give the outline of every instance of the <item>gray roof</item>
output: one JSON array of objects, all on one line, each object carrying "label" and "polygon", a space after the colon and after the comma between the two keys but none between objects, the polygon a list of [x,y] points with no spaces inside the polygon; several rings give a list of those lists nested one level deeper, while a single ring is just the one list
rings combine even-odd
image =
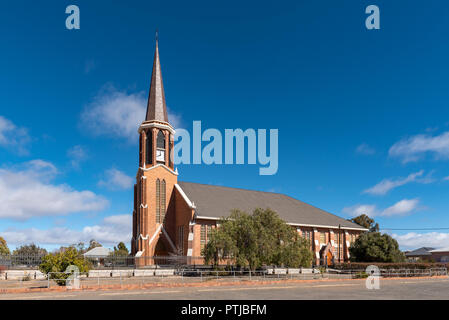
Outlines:
[{"label": "gray roof", "polygon": [[342,228],[353,228],[367,230],[359,225],[351,222],[332,214],[308,204],[283,194],[242,189],[186,182],[177,182],[187,196],[196,205],[196,214],[200,217],[221,218],[229,215],[232,209],[239,209],[251,213],[256,208],[269,208],[277,212],[282,219],[287,222],[296,225],[313,226],[338,227],[340,224]]},{"label": "gray roof", "polygon": [[111,250],[107,248],[103,247],[96,247],[84,253],[84,256],[90,256],[95,257],[104,256],[108,256],[111,252]]},{"label": "gray roof", "polygon": [[431,255],[430,251],[433,250],[434,250],[434,248],[428,247],[423,247],[410,251],[404,254],[408,257],[413,256],[429,256]]},{"label": "gray roof", "polygon": [[445,247],[443,248],[435,249],[431,250],[431,254],[433,251],[434,253],[443,252],[449,252],[449,247]]}]

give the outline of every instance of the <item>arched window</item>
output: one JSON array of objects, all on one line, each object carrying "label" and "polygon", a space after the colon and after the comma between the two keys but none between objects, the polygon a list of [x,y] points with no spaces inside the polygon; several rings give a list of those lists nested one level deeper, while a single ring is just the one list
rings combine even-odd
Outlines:
[{"label": "arched window", "polygon": [[159,131],[157,137],[157,148],[164,149],[165,149],[165,136],[163,132],[161,131]]},{"label": "arched window", "polygon": [[160,179],[157,179],[156,182],[156,223],[163,223],[164,221],[166,209],[166,184],[165,180],[160,181]]},{"label": "arched window", "polygon": [[166,210],[166,184],[165,180],[162,180],[161,185],[161,201],[160,205],[161,217],[161,223],[165,222],[164,221]]},{"label": "arched window", "polygon": [[153,146],[152,144],[153,140],[152,135],[152,131],[150,130],[149,129],[146,133],[146,164],[150,164],[154,161],[152,161],[152,157],[153,151],[152,153]]},{"label": "arched window", "polygon": [[169,166],[172,167],[173,167],[173,160],[172,149],[172,145],[170,139],[171,141],[170,135],[169,138],[169,146],[168,144],[169,148],[168,152],[169,160]]},{"label": "arched window", "polygon": [[161,221],[161,216],[160,199],[160,188],[161,186],[160,181],[158,178],[156,181],[156,223],[160,223]]}]

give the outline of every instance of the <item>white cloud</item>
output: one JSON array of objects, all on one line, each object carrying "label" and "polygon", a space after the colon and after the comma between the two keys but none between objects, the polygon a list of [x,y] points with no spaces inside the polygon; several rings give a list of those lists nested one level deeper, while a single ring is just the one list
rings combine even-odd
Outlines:
[{"label": "white cloud", "polygon": [[134,183],[134,179],[121,171],[114,168],[113,168],[106,170],[104,174],[105,175],[105,179],[99,181],[98,184],[99,186],[103,186],[107,188],[112,190],[121,189],[128,189],[132,187]]},{"label": "white cloud", "polygon": [[108,205],[108,201],[92,192],[87,190],[79,191],[73,189],[69,186],[64,184],[57,185],[50,182],[58,173],[57,168],[51,163],[41,160],[32,160],[14,168],[6,169],[0,169],[0,218],[10,218],[20,220],[25,220],[33,217],[62,215],[75,212],[94,211],[99,211],[104,209]]},{"label": "white cloud", "polygon": [[433,154],[436,159],[442,159],[446,160],[449,159],[449,131],[436,136],[434,136],[427,134],[422,134],[403,139],[392,146],[389,151],[389,156],[394,157],[401,158],[404,163],[415,161],[417,161],[422,158],[426,154]]},{"label": "white cloud", "polygon": [[84,147],[79,145],[76,145],[67,150],[67,155],[70,160],[71,165],[76,169],[79,169],[81,162],[82,162],[88,158],[87,151]]},{"label": "white cloud", "polygon": [[367,144],[365,143],[363,143],[357,147],[356,150],[357,153],[367,155],[372,155],[376,153],[375,149],[371,147]]},{"label": "white cloud", "polygon": [[385,179],[380,182],[374,186],[370,188],[363,191],[365,193],[376,195],[385,195],[391,190],[400,186],[402,186],[411,182],[426,183],[430,183],[434,181],[431,176],[433,174],[432,170],[426,177],[419,179],[424,175],[424,170],[415,173],[411,173],[410,175],[405,178],[391,179]]},{"label": "white cloud", "polygon": [[422,247],[431,247],[436,248],[446,247],[449,242],[449,233],[437,233],[439,232],[420,233],[411,232],[403,235],[392,234],[392,237],[397,240],[401,248],[406,249],[416,249]]},{"label": "white cloud", "polygon": [[[127,139],[133,142],[138,140],[137,130],[139,126],[145,118],[147,102],[146,96],[143,92],[137,93],[128,93],[120,91],[110,85],[104,87],[97,95],[91,103],[89,103],[81,115],[81,124],[94,134],[99,135],[114,136]],[[180,124],[180,117],[167,109],[169,121],[176,129]]]},{"label": "white cloud", "polygon": [[349,207],[345,207],[342,211],[352,217],[355,217],[363,214],[367,215],[371,217],[378,215],[378,210],[376,206],[377,205],[371,205],[363,204],[361,205],[357,205]]},{"label": "white cloud", "polygon": [[26,155],[29,153],[27,147],[31,139],[26,128],[18,127],[12,122],[0,115],[0,146],[12,150],[20,155]]},{"label": "white cloud", "polygon": [[419,202],[419,199],[404,199],[383,210],[379,209],[376,205],[368,204],[361,204],[343,208],[342,212],[349,215],[353,217],[363,214],[370,216],[370,217],[381,216],[391,217],[392,216],[401,216],[409,214],[417,210]]},{"label": "white cloud", "polygon": [[449,181],[449,176],[446,177],[442,179],[445,181]]},{"label": "white cloud", "polygon": [[10,245],[20,245],[30,243],[35,243],[39,245],[68,245],[81,242],[88,243],[92,238],[104,245],[115,245],[122,240],[126,244],[130,241],[132,230],[132,215],[116,215],[107,217],[98,225],[86,226],[81,230],[73,230],[66,227],[57,227],[45,230],[34,228],[20,229],[14,228],[10,228],[0,233]]},{"label": "white cloud", "polygon": [[419,205],[419,200],[417,199],[404,199],[389,207],[383,211],[381,215],[384,216],[390,216],[405,215],[410,213],[417,209],[418,203]]}]

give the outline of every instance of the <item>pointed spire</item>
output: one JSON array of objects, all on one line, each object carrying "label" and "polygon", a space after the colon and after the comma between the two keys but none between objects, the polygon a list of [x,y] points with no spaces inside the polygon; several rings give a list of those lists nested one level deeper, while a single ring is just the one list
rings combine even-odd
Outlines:
[{"label": "pointed spire", "polygon": [[156,45],[154,57],[153,66],[149,96],[148,100],[146,117],[145,121],[157,120],[159,121],[168,122],[168,118],[166,108],[166,104],[162,76],[159,56],[158,43],[158,33],[156,29]]}]

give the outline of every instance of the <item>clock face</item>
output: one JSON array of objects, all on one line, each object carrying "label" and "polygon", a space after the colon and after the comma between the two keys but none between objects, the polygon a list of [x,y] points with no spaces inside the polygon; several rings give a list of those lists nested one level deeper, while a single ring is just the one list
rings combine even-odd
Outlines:
[{"label": "clock face", "polygon": [[156,153],[156,160],[159,161],[165,161],[165,151],[161,150],[157,150]]}]

